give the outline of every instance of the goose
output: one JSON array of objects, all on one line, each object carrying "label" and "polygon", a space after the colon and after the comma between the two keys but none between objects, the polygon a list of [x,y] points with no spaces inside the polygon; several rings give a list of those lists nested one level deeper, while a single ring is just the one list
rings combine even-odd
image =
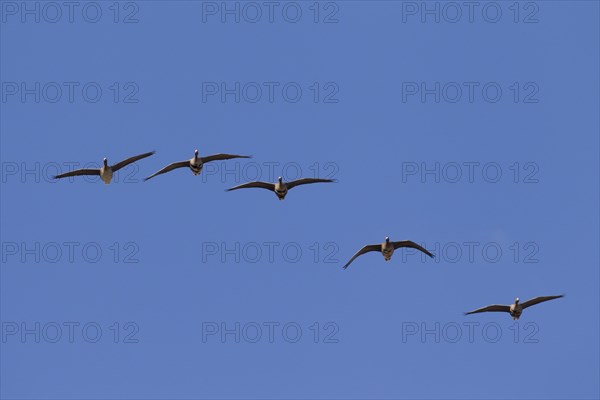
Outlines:
[{"label": "goose", "polygon": [[269,190],[275,192],[279,200],[284,200],[289,190],[297,186],[307,184],[326,182],[336,182],[331,179],[304,178],[293,181],[288,182],[284,182],[281,176],[278,177],[278,182],[274,183],[270,183],[258,181],[251,182],[243,184],[228,189],[225,191],[231,191],[244,188],[261,188]]},{"label": "goose", "polygon": [[393,254],[396,249],[405,247],[417,249],[418,250],[433,258],[435,256],[424,248],[416,243],[408,240],[404,241],[391,242],[389,238],[390,237],[386,237],[384,242],[380,244],[366,245],[362,248],[344,265],[343,269],[345,269],[358,257],[366,253],[374,251],[381,252],[385,260],[385,261],[389,261]]},{"label": "goose", "polygon": [[120,162],[114,165],[110,166],[108,164],[107,158],[103,158],[103,166],[98,169],[80,169],[54,176],[54,179],[59,179],[67,177],[85,175],[93,175],[100,176],[102,180],[105,184],[108,184],[112,181],[113,173],[132,163],[155,154],[155,150],[150,152],[131,157]]},{"label": "goose", "polygon": [[522,313],[525,308],[547,301],[555,299],[564,297],[564,295],[557,295],[555,296],[543,296],[534,298],[524,302],[520,304],[519,298],[516,298],[514,304],[508,305],[491,305],[465,313],[465,315],[484,312],[508,312],[512,316],[513,320],[518,320]]},{"label": "goose", "polygon": [[203,164],[209,162],[221,160],[225,160],[237,158],[251,158],[251,156],[236,155],[228,154],[216,154],[209,156],[203,157],[199,157],[198,150],[194,150],[194,157],[188,160],[173,163],[166,166],[160,170],[144,179],[146,181],[158,175],[166,173],[171,171],[175,169],[188,167],[194,175],[198,175],[202,170]]}]

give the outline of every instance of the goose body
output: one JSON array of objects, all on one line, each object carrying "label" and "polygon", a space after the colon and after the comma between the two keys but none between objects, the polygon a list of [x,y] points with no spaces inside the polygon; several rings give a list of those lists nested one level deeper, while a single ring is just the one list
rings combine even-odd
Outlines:
[{"label": "goose body", "polygon": [[389,237],[386,237],[384,242],[380,244],[367,245],[362,248],[344,265],[343,269],[345,269],[358,257],[366,253],[375,251],[380,252],[383,256],[385,261],[390,261],[396,249],[404,247],[413,248],[418,250],[424,253],[433,258],[433,254],[421,246],[416,243],[412,241],[402,241],[394,242],[390,241]]},{"label": "goose body", "polygon": [[386,241],[381,244],[381,252],[383,256],[385,261],[390,261],[393,254],[395,250],[392,242],[389,241],[389,238],[386,237]]},{"label": "goose body", "polygon": [[281,177],[279,177],[277,182],[275,183],[274,187],[274,191],[277,196],[279,200],[284,200],[285,196],[287,195],[288,189],[287,185],[283,182]]},{"label": "goose body", "polygon": [[514,303],[510,305],[499,305],[495,304],[484,307],[465,313],[465,315],[484,312],[505,312],[509,313],[514,320],[518,320],[522,314],[523,310],[539,303],[555,299],[564,297],[564,295],[558,295],[556,296],[543,296],[534,298],[522,303],[521,304],[519,298],[516,298]]},{"label": "goose body", "polygon": [[102,167],[100,169],[100,176],[102,180],[105,184],[110,184],[111,181],[113,176],[113,172],[112,168],[108,165],[107,164],[107,160],[108,159],[104,158],[104,163]]},{"label": "goose body", "polygon": [[144,179],[144,182],[158,175],[166,173],[179,168],[189,168],[195,176],[199,175],[201,173],[203,165],[208,162],[221,160],[225,160],[237,158],[251,158],[251,156],[247,156],[230,154],[216,154],[209,156],[203,157],[199,157],[198,150],[194,150],[194,155],[191,159],[170,164],[153,174]]},{"label": "goose body", "polygon": [[80,169],[54,176],[54,179],[59,179],[67,177],[86,175],[99,176],[105,184],[110,184],[113,177],[113,173],[136,161],[153,155],[156,151],[153,151],[128,158],[114,165],[108,165],[107,158],[104,158],[102,167],[98,169]]},{"label": "goose body", "polygon": [[192,172],[195,176],[199,175],[202,170],[203,163],[201,158],[199,157],[198,156],[198,152],[199,151],[195,150],[194,155],[188,162],[189,162],[189,167]]},{"label": "goose body", "polygon": [[247,183],[236,186],[226,190],[227,191],[231,191],[244,188],[260,188],[269,190],[275,193],[279,200],[284,200],[289,190],[297,186],[307,184],[329,182],[334,182],[334,180],[328,179],[308,178],[304,178],[293,181],[288,182],[284,182],[281,175],[276,183],[270,183],[258,181],[252,182]]},{"label": "goose body", "polygon": [[523,309],[522,305],[519,303],[519,299],[517,297],[514,304],[511,304],[509,308],[509,312],[513,320],[518,320],[522,313]]}]

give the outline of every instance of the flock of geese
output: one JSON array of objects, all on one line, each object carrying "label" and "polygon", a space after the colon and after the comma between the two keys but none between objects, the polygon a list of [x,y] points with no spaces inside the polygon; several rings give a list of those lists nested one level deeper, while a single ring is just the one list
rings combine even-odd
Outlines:
[{"label": "flock of geese", "polygon": [[[113,165],[108,165],[107,157],[103,159],[103,166],[98,169],[78,169],[54,176],[54,179],[58,179],[84,175],[99,176],[106,185],[110,183],[114,173],[130,164],[153,155],[155,150],[128,158]],[[181,168],[189,168],[194,175],[199,175],[204,164],[208,162],[241,158],[251,158],[251,156],[221,153],[203,157],[199,156],[198,150],[195,150],[192,159],[171,163],[143,180],[146,181],[156,176]],[[230,191],[247,188],[259,188],[266,189],[275,193],[279,200],[284,200],[289,190],[297,186],[316,183],[329,183],[335,181],[331,179],[304,178],[284,183],[282,177],[278,177],[278,181],[274,183],[257,181],[245,183],[226,190]],[[390,260],[395,250],[402,248],[410,248],[417,249],[433,259],[434,255],[423,247],[412,241],[408,240],[392,242],[388,236],[383,243],[366,245],[359,250],[342,268],[346,269],[358,257],[369,252],[380,252],[386,261]],[[465,315],[486,312],[508,312],[514,320],[518,320],[524,309],[542,302],[564,297],[564,294],[554,296],[543,296],[534,298],[521,303],[517,297],[512,305],[490,305],[465,313]]]}]

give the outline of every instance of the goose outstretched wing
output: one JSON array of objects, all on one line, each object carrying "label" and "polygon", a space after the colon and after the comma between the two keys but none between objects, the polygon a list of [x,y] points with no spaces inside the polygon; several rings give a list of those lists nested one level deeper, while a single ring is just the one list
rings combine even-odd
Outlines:
[{"label": "goose outstretched wing", "polygon": [[401,241],[393,242],[394,249],[403,248],[403,247],[412,248],[416,249],[426,254],[430,257],[432,258],[435,256],[423,247],[416,243],[412,241],[407,240],[405,241]]},{"label": "goose outstretched wing", "polygon": [[506,305],[490,305],[485,307],[484,307],[468,312],[465,313],[465,315],[484,312],[510,312],[510,306]]},{"label": "goose outstretched wing", "polygon": [[328,182],[334,182],[334,180],[329,179],[309,178],[303,178],[301,179],[289,182],[286,183],[287,189],[291,189],[296,186],[307,184],[317,183]]},{"label": "goose outstretched wing", "polygon": [[176,162],[168,165],[151,175],[145,178],[144,181],[146,181],[158,175],[163,174],[172,170],[179,168],[189,167],[190,163],[189,160],[185,160],[187,161]]},{"label": "goose outstretched wing", "polygon": [[559,295],[555,296],[545,296],[537,297],[521,303],[521,306],[524,310],[526,308],[537,304],[543,302],[559,298],[564,297],[564,295]]},{"label": "goose outstretched wing", "polygon": [[213,161],[224,160],[232,159],[237,158],[253,158],[250,156],[239,155],[229,154],[215,154],[213,155],[208,156],[204,157],[201,157],[202,164],[203,163],[205,163]]},{"label": "goose outstretched wing", "polygon": [[134,156],[124,160],[112,166],[111,167],[112,171],[115,172],[124,167],[134,162],[152,155],[155,154],[155,151],[150,151],[152,152],[149,152]]},{"label": "goose outstretched wing", "polygon": [[77,169],[79,170],[75,170],[58,175],[54,176],[54,179],[58,179],[67,177],[85,175],[94,175],[99,176],[100,174],[100,169]]},{"label": "goose outstretched wing", "polygon": [[362,248],[355,254],[353,256],[343,267],[343,269],[345,269],[358,257],[368,252],[377,251],[381,251],[381,244],[376,244],[374,245],[367,245]]},{"label": "goose outstretched wing", "polygon": [[275,187],[275,185],[271,183],[269,183],[258,181],[254,181],[256,182],[251,182],[243,184],[227,189],[225,190],[227,191],[231,191],[244,188],[261,188],[266,189],[272,191],[274,191]]}]

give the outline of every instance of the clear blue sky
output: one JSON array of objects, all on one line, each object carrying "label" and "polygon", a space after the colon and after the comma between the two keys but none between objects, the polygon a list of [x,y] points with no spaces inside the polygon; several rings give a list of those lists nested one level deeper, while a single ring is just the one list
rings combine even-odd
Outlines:
[{"label": "clear blue sky", "polygon": [[[1,1],[1,234],[2,238],[0,396],[10,398],[599,398],[599,4],[595,1],[499,2],[469,10],[438,3],[440,23],[418,3],[353,1],[330,3],[301,2],[275,5],[270,23],[268,7],[240,6],[240,23],[230,14],[221,22],[221,3],[146,1],[125,3],[101,2],[75,5],[69,23],[69,7],[27,2],[40,21],[19,2]],[[53,183],[47,178],[68,163],[114,162],[152,149],[158,153],[119,173],[119,181],[108,186],[81,178]],[[269,166],[291,178],[299,167],[303,176],[333,176],[339,182],[294,188],[283,202],[264,190],[223,191],[257,175],[269,180]],[[376,253],[361,256],[346,271],[340,268],[363,244],[379,243],[387,236],[423,243],[438,255],[436,261],[401,252],[387,263]],[[197,177],[181,169],[143,183],[141,179],[169,163],[192,157],[195,148],[203,155],[224,152],[253,155],[253,160],[218,162]],[[461,313],[486,305],[561,293],[567,297],[526,310],[516,326],[509,315],[494,313],[465,316]],[[222,327],[235,331],[238,322],[240,338],[220,335]],[[221,96],[221,84],[237,93]],[[263,334],[253,344],[258,326]]]}]

